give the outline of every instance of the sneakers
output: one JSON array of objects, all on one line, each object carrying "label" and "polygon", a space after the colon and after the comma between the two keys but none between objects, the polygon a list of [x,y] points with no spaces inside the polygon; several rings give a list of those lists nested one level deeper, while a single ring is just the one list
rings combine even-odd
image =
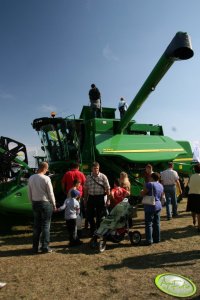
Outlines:
[{"label": "sneakers", "polygon": [[47,248],[45,248],[41,249],[42,253],[52,253],[54,251],[49,247]]},{"label": "sneakers", "polygon": [[0,282],[0,288],[4,288],[2,287],[6,286],[7,283],[3,282]]},{"label": "sneakers", "polygon": [[39,253],[38,250],[39,249],[32,249],[32,253],[33,255],[37,255]]},{"label": "sneakers", "polygon": [[143,246],[150,246],[154,243],[146,241],[145,241],[143,244]]},{"label": "sneakers", "polygon": [[173,218],[178,218],[179,216],[179,214],[177,213],[175,214],[173,214]]}]

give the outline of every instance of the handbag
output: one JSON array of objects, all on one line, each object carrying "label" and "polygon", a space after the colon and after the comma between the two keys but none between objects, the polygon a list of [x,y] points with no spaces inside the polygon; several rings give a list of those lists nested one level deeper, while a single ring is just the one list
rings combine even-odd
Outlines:
[{"label": "handbag", "polygon": [[152,195],[151,196],[147,195],[144,196],[142,200],[142,204],[147,205],[155,206],[155,197],[153,193],[153,183],[152,185]]}]

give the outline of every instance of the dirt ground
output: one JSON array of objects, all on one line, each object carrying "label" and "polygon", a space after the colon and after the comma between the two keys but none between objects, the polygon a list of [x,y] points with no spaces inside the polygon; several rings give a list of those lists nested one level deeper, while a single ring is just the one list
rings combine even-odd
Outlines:
[{"label": "dirt ground", "polygon": [[144,224],[142,207],[138,207],[138,214],[134,221],[134,228],[142,233],[142,242],[138,247],[131,246],[129,241],[124,241],[119,244],[108,242],[107,247],[104,253],[97,253],[89,247],[88,231],[83,230],[83,244],[75,248],[68,248],[65,224],[62,218],[53,218],[51,230],[51,246],[55,252],[48,254],[31,255],[31,248],[32,228],[30,223],[14,226],[11,233],[0,234],[0,282],[7,282],[6,286],[0,289],[0,299],[10,300],[15,299],[46,299],[50,300],[63,299],[131,299],[174,299],[174,297],[161,292],[155,285],[154,280],[157,275],[164,273],[174,273],[187,277],[194,282],[197,288],[196,294],[188,299],[200,299],[200,236],[192,223],[191,214],[185,211],[186,199],[183,199],[179,205],[180,217],[167,221],[164,208],[162,212],[161,225],[162,239],[161,243],[150,246],[144,246]]}]

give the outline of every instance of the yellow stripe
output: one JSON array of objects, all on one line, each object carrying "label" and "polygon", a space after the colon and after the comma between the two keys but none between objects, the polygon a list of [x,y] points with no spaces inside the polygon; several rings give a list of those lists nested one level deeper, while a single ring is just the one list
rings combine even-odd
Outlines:
[{"label": "yellow stripe", "polygon": [[193,161],[193,159],[191,158],[178,158],[180,159],[175,159],[173,160],[174,162],[179,161]]},{"label": "yellow stripe", "polygon": [[104,149],[101,151],[104,153],[147,153],[152,152],[150,153],[166,152],[181,152],[185,151],[181,148],[176,148],[178,149],[149,149],[127,150],[120,150]]}]

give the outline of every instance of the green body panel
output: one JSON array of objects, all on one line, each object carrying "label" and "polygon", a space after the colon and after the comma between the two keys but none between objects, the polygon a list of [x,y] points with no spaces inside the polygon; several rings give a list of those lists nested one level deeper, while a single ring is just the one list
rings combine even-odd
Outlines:
[{"label": "green body panel", "polygon": [[96,134],[95,136],[96,148],[99,155],[110,156],[120,156],[126,160],[133,161],[137,163],[145,163],[148,161],[155,162],[160,161],[170,161],[175,159],[179,155],[183,153],[186,154],[185,150],[176,142],[170,138],[165,136],[145,136],[137,135],[120,135],[118,134],[114,136],[107,134]]},{"label": "green body panel", "polygon": [[[41,142],[44,153],[44,157],[38,157],[38,161],[47,160],[49,164],[49,168],[52,175],[51,178],[55,193],[57,203],[61,204],[65,197],[61,188],[61,180],[63,175],[69,168],[71,161],[78,161],[80,164],[80,168],[86,175],[90,173],[91,167],[93,161],[98,161],[101,167],[101,171],[107,175],[112,186],[114,179],[118,177],[121,171],[127,172],[131,182],[131,194],[139,198],[141,188],[143,187],[143,175],[146,163],[152,163],[154,171],[159,172],[166,168],[168,161],[174,161],[175,167],[180,176],[189,176],[192,171],[192,151],[189,142],[185,141],[175,141],[169,137],[165,136],[161,125],[145,124],[138,124],[132,119],[144,102],[175,61],[188,59],[193,56],[193,52],[189,36],[183,32],[178,32],[173,39],[144,83],[139,91],[136,95],[122,119],[115,118],[115,108],[102,107],[102,118],[93,118],[90,106],[83,106],[79,119],[75,119],[74,114],[64,118],[53,117],[51,118],[46,117],[33,120],[33,129],[37,131]],[[21,168],[13,181],[8,181],[9,172],[4,177],[4,171],[0,172],[0,212],[17,214],[32,215],[31,205],[28,199],[26,182],[22,180],[24,176],[23,172],[29,168],[25,162],[21,162],[17,157],[17,151],[12,153],[8,148],[6,142],[2,148],[0,138],[0,161],[6,166],[7,159],[10,159],[10,168],[8,171],[12,170],[12,164],[18,164]]]},{"label": "green body panel", "polygon": [[30,202],[28,199],[28,190],[27,186],[24,186],[20,187],[15,187],[11,189],[8,193],[1,198],[0,203],[0,212],[6,214],[17,214],[29,216],[32,216],[32,207]]}]

